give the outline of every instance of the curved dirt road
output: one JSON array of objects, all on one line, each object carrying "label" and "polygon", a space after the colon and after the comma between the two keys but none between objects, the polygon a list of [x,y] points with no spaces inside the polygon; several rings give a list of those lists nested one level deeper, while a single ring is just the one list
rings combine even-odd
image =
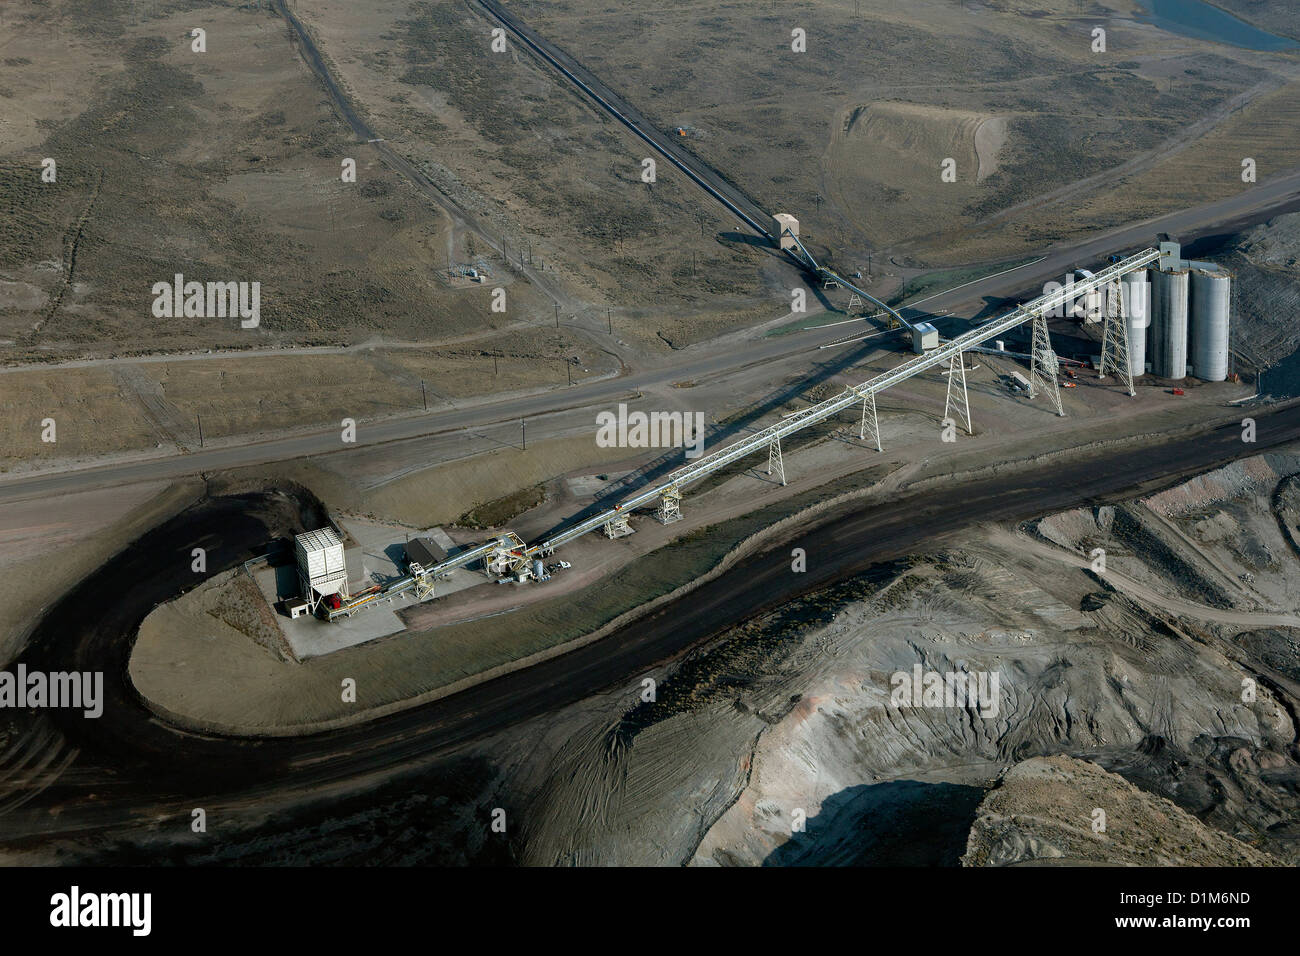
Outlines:
[{"label": "curved dirt road", "polygon": [[[125,669],[140,621],[154,606],[195,584],[188,570],[189,550],[197,540],[209,548],[212,574],[259,552],[267,537],[301,528],[305,503],[280,493],[210,500],[151,531],[60,601],[40,623],[20,660],[33,670],[103,670],[106,682],[105,716],[93,721],[63,712],[12,715],[14,732],[31,736],[34,723],[51,730],[78,753],[75,761],[31,792],[5,794],[13,810],[0,818],[4,843],[16,847],[178,813],[200,796],[207,806],[298,800],[347,785],[382,780],[427,764],[463,746],[617,684],[708,640],[722,629],[918,548],[975,521],[1013,521],[1155,490],[1210,467],[1300,439],[1300,405],[1258,413],[1260,443],[1244,446],[1235,425],[1177,438],[1139,451],[1123,448],[1100,453],[1087,468],[1059,461],[965,484],[960,495],[927,493],[862,508],[849,505],[707,583],[686,597],[591,645],[437,702],[347,729],[296,739],[242,739],[205,737],[173,729],[152,715],[135,696]],[[806,574],[790,574],[787,547],[793,539],[811,556]]]}]

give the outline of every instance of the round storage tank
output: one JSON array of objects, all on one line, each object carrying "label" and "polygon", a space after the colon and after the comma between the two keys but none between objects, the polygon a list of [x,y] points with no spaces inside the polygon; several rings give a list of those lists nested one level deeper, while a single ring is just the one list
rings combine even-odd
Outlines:
[{"label": "round storage tank", "polygon": [[1154,374],[1163,378],[1177,380],[1186,377],[1189,288],[1189,273],[1183,270],[1169,272],[1159,271],[1153,272],[1152,300],[1151,307],[1153,340],[1150,351]]},{"label": "round storage tank", "polygon": [[1191,274],[1191,308],[1190,347],[1191,361],[1196,377],[1202,380],[1216,382],[1226,380],[1228,372],[1229,315],[1231,280],[1229,273],[1197,269]]},{"label": "round storage tank", "polygon": [[1128,348],[1131,374],[1136,377],[1145,373],[1147,330],[1150,324],[1150,282],[1148,269],[1139,269],[1122,276],[1121,295],[1128,335]]}]

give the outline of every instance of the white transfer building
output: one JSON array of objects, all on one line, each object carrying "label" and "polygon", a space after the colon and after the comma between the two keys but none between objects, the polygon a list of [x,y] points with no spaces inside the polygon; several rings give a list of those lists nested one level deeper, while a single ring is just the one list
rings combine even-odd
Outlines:
[{"label": "white transfer building", "polygon": [[344,547],[338,536],[332,528],[324,528],[295,536],[295,547],[302,598],[306,601],[314,613],[322,600],[336,594],[345,600],[349,597]]}]

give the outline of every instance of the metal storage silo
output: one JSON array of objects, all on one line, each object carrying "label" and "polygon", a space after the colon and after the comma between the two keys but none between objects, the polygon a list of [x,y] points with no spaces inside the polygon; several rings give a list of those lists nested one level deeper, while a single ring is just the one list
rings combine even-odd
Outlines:
[{"label": "metal storage silo", "polygon": [[1151,354],[1154,373],[1160,377],[1176,380],[1186,378],[1189,287],[1189,273],[1184,270],[1154,272],[1153,277],[1151,312],[1154,342]]},{"label": "metal storage silo", "polygon": [[1145,373],[1147,330],[1150,324],[1150,282],[1148,269],[1139,269],[1122,276],[1121,292],[1128,335],[1128,348],[1131,374],[1136,377]]},{"label": "metal storage silo", "polygon": [[1156,292],[1157,276],[1161,274],[1155,269],[1148,271],[1149,285],[1147,348],[1147,360],[1151,363],[1152,372],[1156,374],[1159,363],[1157,356],[1162,348],[1162,328],[1156,306]]},{"label": "metal storage silo", "polygon": [[1228,372],[1229,318],[1231,278],[1227,272],[1198,269],[1191,273],[1191,312],[1190,343],[1191,361],[1197,378],[1214,382],[1226,380]]}]

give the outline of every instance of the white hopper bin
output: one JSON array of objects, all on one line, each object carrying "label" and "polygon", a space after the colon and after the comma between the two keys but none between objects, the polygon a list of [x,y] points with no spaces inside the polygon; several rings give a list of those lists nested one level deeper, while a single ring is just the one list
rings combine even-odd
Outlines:
[{"label": "white hopper bin", "polygon": [[347,573],[343,544],[331,527],[299,534],[295,539],[295,548],[303,599],[307,601],[314,611],[323,597],[338,594],[344,599],[348,598]]}]

